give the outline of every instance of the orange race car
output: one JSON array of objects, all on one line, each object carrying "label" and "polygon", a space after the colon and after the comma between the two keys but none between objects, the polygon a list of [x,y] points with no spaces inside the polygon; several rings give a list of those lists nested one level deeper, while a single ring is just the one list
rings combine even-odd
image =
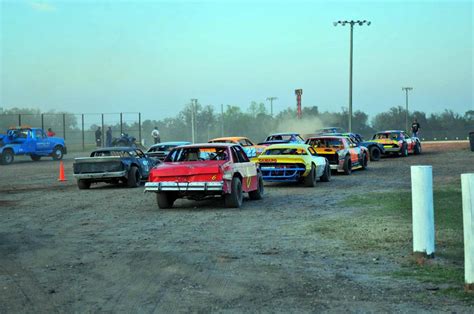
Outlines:
[{"label": "orange race car", "polygon": [[306,144],[313,146],[318,155],[325,157],[329,160],[331,169],[348,175],[355,169],[366,169],[369,161],[369,152],[367,148],[362,146],[357,146],[349,141],[345,136],[339,136],[325,135],[323,136],[319,136],[311,137],[306,140]]},{"label": "orange race car", "polygon": [[235,136],[237,137],[226,137],[216,138],[209,141],[209,143],[228,143],[241,145],[248,157],[249,158],[254,158],[261,154],[266,147],[267,146],[261,145],[257,145],[255,144],[246,137],[239,137]]}]

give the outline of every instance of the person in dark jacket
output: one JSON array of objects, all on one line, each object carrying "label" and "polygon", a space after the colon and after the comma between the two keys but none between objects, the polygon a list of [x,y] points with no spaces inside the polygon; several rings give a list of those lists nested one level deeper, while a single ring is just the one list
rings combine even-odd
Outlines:
[{"label": "person in dark jacket", "polygon": [[111,127],[108,127],[108,130],[106,132],[106,147],[111,147],[112,145],[112,131]]},{"label": "person in dark jacket", "polygon": [[95,135],[96,145],[97,147],[101,147],[102,145],[102,134],[101,127],[98,127],[96,131],[95,130]]},{"label": "person in dark jacket", "polygon": [[420,128],[420,124],[418,122],[416,118],[415,118],[412,124],[412,136],[414,137],[418,137],[418,133]]}]

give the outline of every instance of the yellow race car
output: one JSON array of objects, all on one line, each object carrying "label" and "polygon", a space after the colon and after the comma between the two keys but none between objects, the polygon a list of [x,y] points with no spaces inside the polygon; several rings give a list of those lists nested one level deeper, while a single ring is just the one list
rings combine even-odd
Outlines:
[{"label": "yellow race car", "polygon": [[324,182],[329,182],[331,175],[330,164],[326,158],[318,156],[313,147],[305,144],[287,143],[289,144],[277,144],[268,146],[257,159],[258,166],[262,174],[263,180],[269,182],[304,182],[305,186],[313,187],[318,179]]}]

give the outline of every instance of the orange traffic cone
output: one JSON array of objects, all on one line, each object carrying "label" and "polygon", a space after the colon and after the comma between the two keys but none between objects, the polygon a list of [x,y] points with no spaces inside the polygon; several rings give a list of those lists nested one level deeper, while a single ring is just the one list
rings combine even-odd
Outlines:
[{"label": "orange traffic cone", "polygon": [[66,177],[65,179],[65,174],[64,165],[63,161],[60,161],[60,165],[58,181],[67,181]]}]

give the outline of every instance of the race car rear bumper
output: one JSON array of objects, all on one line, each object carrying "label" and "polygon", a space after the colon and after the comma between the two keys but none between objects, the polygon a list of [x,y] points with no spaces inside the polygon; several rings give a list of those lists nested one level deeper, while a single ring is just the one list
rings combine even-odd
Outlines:
[{"label": "race car rear bumper", "polygon": [[111,172],[91,173],[82,173],[74,174],[73,176],[77,179],[94,179],[111,178],[124,177],[128,174],[126,170],[123,171]]},{"label": "race car rear bumper", "polygon": [[173,191],[182,192],[197,191],[208,192],[206,191],[214,192],[218,192],[223,191],[224,183],[223,181],[213,181],[211,182],[149,182],[145,183],[145,192],[150,192]]},{"label": "race car rear bumper", "polygon": [[262,177],[264,181],[273,182],[297,182],[302,176],[306,171],[306,168],[295,167],[293,168],[277,168],[273,166],[268,167],[264,166],[259,166],[262,173]]}]

